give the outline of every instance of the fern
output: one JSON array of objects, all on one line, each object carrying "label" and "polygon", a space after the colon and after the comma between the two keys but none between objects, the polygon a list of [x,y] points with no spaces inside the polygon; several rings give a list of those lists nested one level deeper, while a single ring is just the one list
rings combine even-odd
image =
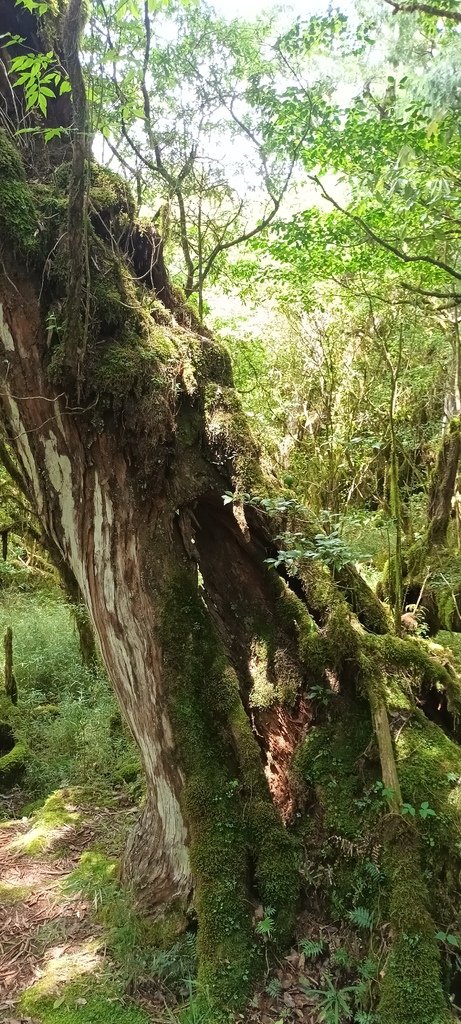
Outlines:
[{"label": "fern", "polygon": [[369,910],[362,906],[357,907],[348,914],[350,920],[359,928],[372,930],[373,925],[373,917]]},{"label": "fern", "polygon": [[324,951],[325,945],[323,940],[316,941],[305,939],[300,942],[300,951],[309,959],[315,959]]}]

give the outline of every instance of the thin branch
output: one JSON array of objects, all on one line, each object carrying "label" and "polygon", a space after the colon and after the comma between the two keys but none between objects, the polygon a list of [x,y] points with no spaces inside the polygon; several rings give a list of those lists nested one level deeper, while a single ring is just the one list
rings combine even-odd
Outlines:
[{"label": "thin branch", "polygon": [[327,192],[320,179],[315,175],[308,175],[309,179],[320,188],[323,196],[336,210],[358,225],[370,239],[394,255],[403,262],[408,264],[419,263],[425,263],[443,271],[457,280],[461,280],[461,272],[456,271],[454,268],[442,261],[425,254],[415,255],[408,255],[388,241],[377,234],[362,218],[343,207]]},{"label": "thin branch", "polygon": [[413,2],[406,4],[399,3],[394,0],[385,0],[383,1],[393,8],[393,14],[401,13],[405,14],[412,13],[421,13],[440,18],[451,20],[457,23],[461,23],[461,12],[439,7],[429,4],[417,2]]}]

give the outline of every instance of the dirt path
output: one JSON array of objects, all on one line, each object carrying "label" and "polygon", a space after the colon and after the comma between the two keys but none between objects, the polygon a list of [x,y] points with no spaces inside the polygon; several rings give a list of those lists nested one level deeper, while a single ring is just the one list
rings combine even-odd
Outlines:
[{"label": "dirt path", "polygon": [[31,1018],[17,1016],[15,1011],[21,994],[52,970],[61,974],[77,955],[88,971],[95,969],[104,956],[101,940],[102,928],[94,921],[94,908],[78,894],[66,893],[65,882],[78,863],[82,853],[99,843],[115,855],[136,809],[118,806],[111,808],[88,808],[68,801],[66,808],[70,820],[60,824],[53,824],[53,818],[43,824],[32,817],[0,823],[0,1022],[10,1024]]}]

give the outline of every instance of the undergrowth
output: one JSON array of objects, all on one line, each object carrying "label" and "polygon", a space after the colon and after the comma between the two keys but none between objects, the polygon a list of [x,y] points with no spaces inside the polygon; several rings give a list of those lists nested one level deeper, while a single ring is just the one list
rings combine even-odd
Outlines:
[{"label": "undergrowth", "polygon": [[25,802],[43,797],[61,787],[87,784],[89,779],[97,780],[96,786],[101,792],[108,791],[114,786],[128,786],[131,793],[137,797],[141,794],[140,765],[136,748],[121,720],[119,710],[103,669],[100,663],[91,668],[82,663],[75,621],[71,607],[64,601],[58,589],[52,590],[48,585],[46,589],[36,589],[32,597],[15,588],[3,591],[0,601],[0,635],[8,625],[13,628],[13,662],[18,691],[18,704],[14,716],[15,739],[27,745],[28,755],[24,778],[20,779]]}]

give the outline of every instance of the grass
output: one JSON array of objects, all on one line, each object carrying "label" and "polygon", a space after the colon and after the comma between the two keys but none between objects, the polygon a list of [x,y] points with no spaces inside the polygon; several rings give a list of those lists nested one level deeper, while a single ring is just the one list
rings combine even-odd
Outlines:
[{"label": "grass", "polygon": [[77,632],[72,612],[58,588],[53,592],[49,587],[45,590],[37,590],[32,594],[6,590],[0,601],[0,633],[9,625],[13,630],[13,656],[15,677],[18,685],[18,707],[14,717],[16,739],[26,744],[29,753],[22,786],[26,800],[41,798],[57,789],[72,785],[83,785],[90,779],[96,779],[101,793],[108,795],[115,786],[124,787],[138,797],[141,792],[141,777],[139,757],[132,740],[122,723],[116,702],[101,665],[91,669],[82,664]]}]

